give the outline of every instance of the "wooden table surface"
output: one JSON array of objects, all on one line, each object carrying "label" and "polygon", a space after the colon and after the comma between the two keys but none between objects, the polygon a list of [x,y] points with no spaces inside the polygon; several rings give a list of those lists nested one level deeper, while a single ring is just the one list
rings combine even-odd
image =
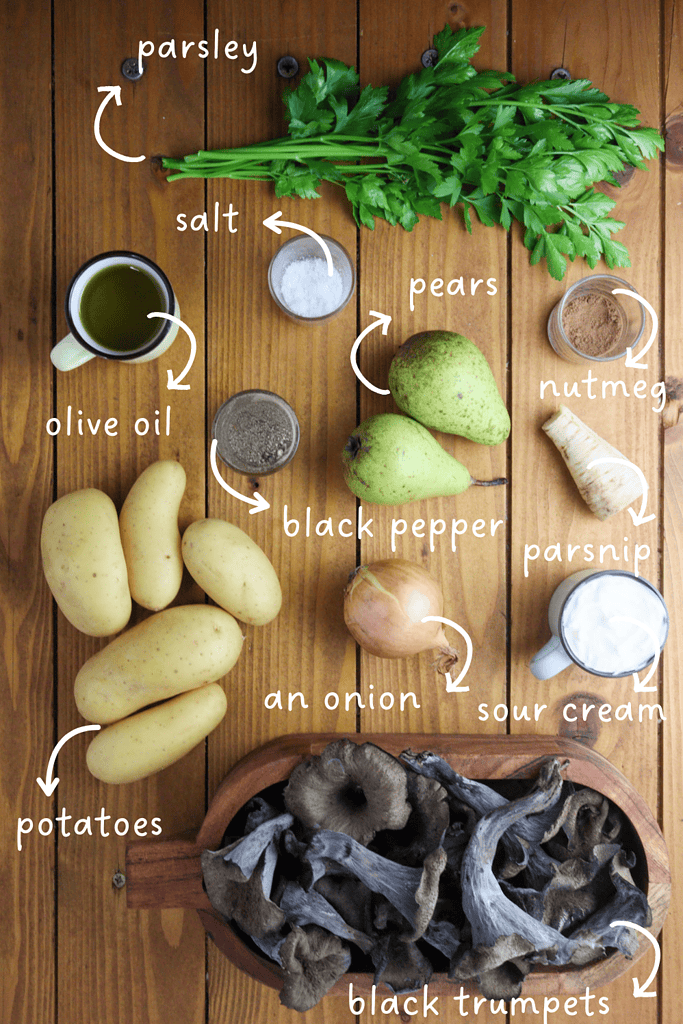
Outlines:
[{"label": "wooden table surface", "polygon": [[[116,819],[160,818],[166,837],[199,825],[220,779],[243,754],[287,732],[560,733],[591,745],[630,778],[658,817],[670,847],[674,903],[661,937],[663,958],[653,997],[635,1001],[629,973],[607,987],[611,1022],[676,1024],[683,996],[681,726],[678,667],[683,650],[681,559],[683,555],[683,458],[668,444],[651,396],[588,398],[584,369],[559,360],[546,342],[546,316],[566,287],[529,262],[519,236],[476,224],[469,238],[457,210],[406,233],[383,223],[358,232],[343,198],[330,187],[319,201],[277,199],[269,184],[193,180],[166,184],[148,158],[255,141],[284,134],[278,57],[332,56],[359,67],[363,82],[394,85],[412,69],[442,26],[486,25],[477,67],[510,68],[521,82],[546,77],[559,65],[641,110],[645,124],[672,127],[666,158],[637,173],[619,194],[616,211],[634,266],[618,272],[657,308],[661,328],[644,370],[622,368],[598,376],[652,384],[683,373],[679,324],[683,310],[682,151],[683,11],[674,1],[469,0],[465,3],[324,0],[272,4],[209,0],[13,4],[5,0],[0,17],[6,53],[0,70],[2,125],[2,278],[0,503],[3,583],[0,657],[1,977],[3,1024],[261,1024],[300,1019],[280,1006],[276,993],[249,980],[217,953],[192,910],[130,911],[113,877],[124,867],[126,838],[113,834]],[[42,573],[38,544],[42,516],[53,499],[80,487],[101,487],[119,505],[137,475],[156,458],[178,458],[188,473],[181,525],[209,514],[235,521],[267,551],[283,583],[283,611],[267,628],[248,628],[243,655],[225,681],[229,714],[207,741],[175,766],[136,785],[100,785],[85,769],[86,735],[73,738],[58,757],[59,786],[50,799],[35,785],[58,738],[83,723],[73,701],[73,679],[80,665],[105,642],[82,636],[56,611]],[[445,435],[438,439],[478,477],[508,475],[509,486],[395,508],[363,507],[373,533],[359,541],[339,536],[338,521],[357,518],[356,503],[342,479],[340,450],[360,418],[394,408],[391,400],[361,387],[350,368],[349,351],[374,309],[393,317],[387,336],[375,330],[363,342],[361,367],[381,387],[395,347],[416,331],[441,328],[462,332],[483,348],[511,412],[510,442],[491,449]],[[615,545],[603,567],[632,568],[635,543],[650,547],[639,571],[663,589],[672,618],[656,693],[634,694],[628,681],[604,681],[575,669],[539,684],[527,669],[530,656],[547,640],[546,604],[557,582],[586,563],[567,559],[567,544]],[[167,370],[182,367],[188,350],[183,336],[161,358],[140,367],[95,360],[67,374],[53,371],[48,350],[67,331],[62,298],[73,271],[93,253],[130,248],[158,261],[174,284],[185,321],[197,336],[198,352],[184,391],[166,391]],[[403,662],[382,661],[359,652],[343,625],[340,593],[356,563],[391,556],[390,523],[395,517],[467,521],[454,554],[446,537],[433,546],[407,532],[393,553],[424,564],[444,583],[446,615],[468,631],[475,648],[465,694],[446,694],[426,655]],[[211,421],[224,398],[247,387],[274,390],[293,405],[301,425],[300,451],[286,470],[258,482],[271,510],[254,516],[214,481],[207,458]],[[357,256],[357,298],[331,323],[309,330],[286,319],[269,298],[265,269],[281,241],[261,224],[277,208],[285,218],[330,235]],[[635,528],[626,512],[600,524],[587,510],[540,425],[558,404],[539,384],[550,379],[582,392],[567,404],[645,471],[653,520]],[[239,44],[238,60],[150,57],[142,80],[128,83],[119,68],[141,40],[201,40],[216,31]],[[109,836],[39,835],[38,822],[63,812],[75,819],[108,814]],[[616,706],[631,700],[636,721],[564,721],[566,702]],[[51,416],[65,422],[70,407],[74,420],[118,418],[118,436],[47,435]],[[436,298],[428,292],[431,279],[496,279],[496,293]],[[102,118],[102,138],[119,153],[149,157],[136,164],[115,160],[94,141],[93,122],[106,85],[121,85],[121,107],[108,106]],[[177,231],[177,215],[212,212],[236,210],[235,231]],[[286,536],[283,515],[304,522],[309,507],[313,524],[331,517],[335,536]],[[517,709],[547,704],[538,721],[481,719],[480,704]],[[351,1019],[347,1002],[329,997],[305,1017],[310,1024]],[[171,407],[170,436],[135,433],[135,422]],[[524,572],[524,545],[559,546],[562,561],[538,559]],[[379,696],[410,692],[419,706],[380,710]],[[303,693],[289,711],[265,708],[267,693]],[[661,704],[667,721],[638,721],[638,704]],[[428,287],[409,309],[410,278],[424,278]],[[17,819],[35,822],[17,851]],[[457,1005],[443,1002],[440,1020],[460,1020]],[[555,1024],[587,1019],[559,1010],[548,1017]],[[200,590],[186,581],[180,599],[202,601]],[[568,284],[591,271],[579,260],[568,272]],[[224,471],[228,483],[247,491],[250,481]],[[339,711],[325,709],[328,693],[340,695]],[[646,978],[651,954],[630,973]],[[482,1007],[478,1021],[502,1020]],[[242,56],[256,40],[258,61]]]}]

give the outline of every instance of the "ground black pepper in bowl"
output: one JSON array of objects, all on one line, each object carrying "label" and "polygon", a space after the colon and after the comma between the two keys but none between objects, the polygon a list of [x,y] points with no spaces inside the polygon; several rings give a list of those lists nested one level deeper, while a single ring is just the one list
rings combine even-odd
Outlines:
[{"label": "ground black pepper in bowl", "polygon": [[218,452],[224,462],[232,469],[245,475],[260,476],[272,473],[282,468],[292,459],[297,449],[299,440],[299,425],[294,411],[281,397],[271,392],[262,390],[249,390],[234,395],[219,408],[214,419],[212,434],[217,442]]}]

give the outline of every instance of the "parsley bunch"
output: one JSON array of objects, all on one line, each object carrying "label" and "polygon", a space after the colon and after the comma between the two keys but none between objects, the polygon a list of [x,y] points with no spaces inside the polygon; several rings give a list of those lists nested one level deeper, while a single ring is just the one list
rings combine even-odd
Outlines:
[{"label": "parsley bunch", "polygon": [[274,181],[277,196],[318,197],[317,189],[322,179],[343,186],[358,224],[373,228],[375,216],[410,231],[422,214],[441,219],[441,203],[461,204],[467,229],[471,232],[471,210],[486,225],[500,224],[509,231],[513,220],[521,222],[532,265],[545,258],[552,277],[562,279],[567,260],[580,256],[593,268],[602,256],[610,267],[631,265],[626,247],[611,237],[624,224],[607,216],[615,201],[591,187],[596,180],[616,184],[613,175],[629,164],[640,168],[664,146],[657,131],[639,126],[639,112],[632,106],[614,103],[587,80],[552,80],[519,87],[509,72],[477,71],[471,64],[484,28],[466,28],[454,33],[448,26],[433,39],[439,62],[403,79],[391,100],[385,87],[359,89],[357,71],[336,60],[309,61],[310,70],[297,87],[284,94],[289,134],[284,138],[230,150],[203,151],[180,160],[164,158],[163,166],[174,171],[169,180],[184,177],[219,177]]}]

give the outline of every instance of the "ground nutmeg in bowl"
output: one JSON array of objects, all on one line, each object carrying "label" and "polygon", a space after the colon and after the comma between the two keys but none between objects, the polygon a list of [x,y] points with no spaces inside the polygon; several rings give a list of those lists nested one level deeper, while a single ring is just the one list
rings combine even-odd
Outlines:
[{"label": "ground nutmeg in bowl", "polygon": [[567,338],[574,348],[585,355],[598,358],[607,356],[618,347],[623,333],[623,317],[621,309],[616,300],[606,294],[588,293],[575,295],[565,306],[562,317],[562,327]]}]

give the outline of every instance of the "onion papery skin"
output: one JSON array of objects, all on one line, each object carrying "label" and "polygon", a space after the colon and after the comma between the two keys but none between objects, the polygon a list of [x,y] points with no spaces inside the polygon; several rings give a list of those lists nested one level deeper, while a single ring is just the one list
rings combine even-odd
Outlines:
[{"label": "onion papery skin", "polygon": [[429,572],[420,565],[401,559],[388,559],[359,567],[352,573],[344,593],[344,614],[346,625],[354,638],[364,650],[378,657],[389,659],[412,657],[426,650],[439,650],[438,671],[446,673],[458,659],[457,652],[450,647],[440,622],[421,622],[426,616],[441,616],[443,609],[443,595],[439,584]]}]

